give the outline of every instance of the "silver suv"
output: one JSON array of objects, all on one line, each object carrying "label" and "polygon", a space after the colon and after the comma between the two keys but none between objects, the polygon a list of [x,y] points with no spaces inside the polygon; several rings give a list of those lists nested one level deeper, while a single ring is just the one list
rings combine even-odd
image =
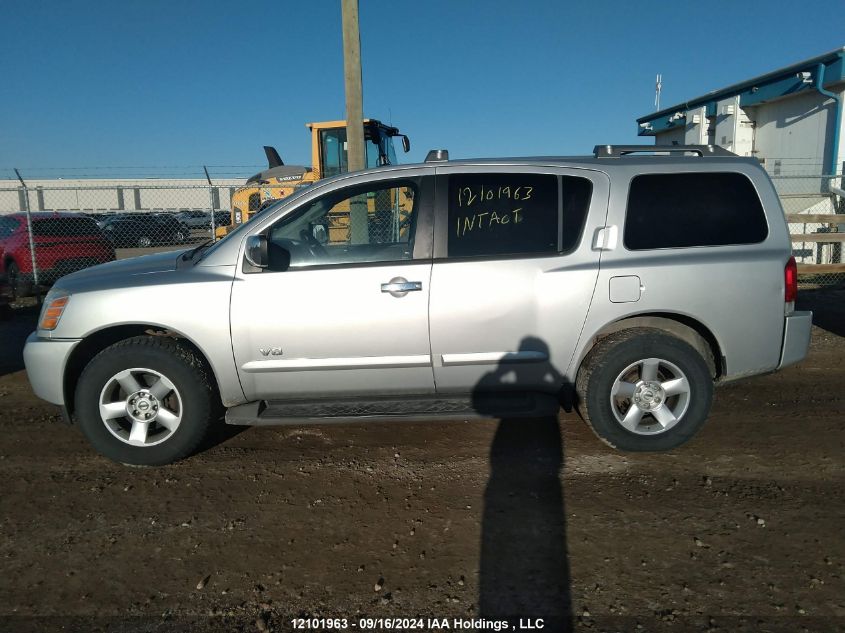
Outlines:
[{"label": "silver suv", "polygon": [[769,372],[803,359],[808,349],[812,313],[795,311],[796,269],[783,212],[770,180],[755,160],[735,157],[712,147],[598,146],[594,157],[448,160],[440,150],[423,164],[385,167],[324,180],[279,202],[217,243],[105,264],[62,278],[47,296],[38,329],[29,338],[23,355],[35,394],[62,407],[100,453],[125,464],[166,464],[192,453],[224,412],[228,424],[253,425],[355,420],[557,416],[560,406],[574,406],[602,440],[624,451],[660,451],[680,446],[702,426],[710,410],[714,384]]}]

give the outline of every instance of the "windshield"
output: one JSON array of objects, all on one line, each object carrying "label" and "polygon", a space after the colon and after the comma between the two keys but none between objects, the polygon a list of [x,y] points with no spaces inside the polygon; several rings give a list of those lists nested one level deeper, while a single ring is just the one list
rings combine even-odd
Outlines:
[{"label": "windshield", "polygon": [[[322,159],[323,163],[321,176],[325,178],[348,172],[347,132],[345,128],[337,128],[333,129],[321,130],[320,136]],[[395,155],[391,138],[381,134],[381,148],[378,141],[374,140],[369,130],[365,129],[366,163],[365,168],[371,168],[386,164],[382,157],[386,157],[389,164],[396,164]]]},{"label": "windshield", "polygon": [[398,164],[394,147],[393,137],[385,135],[382,135],[382,150],[383,154],[387,157],[388,164],[393,165]]},{"label": "windshield", "polygon": [[366,168],[372,168],[384,164],[380,160],[380,153],[379,146],[375,143],[368,139],[366,142]]},{"label": "windshield", "polygon": [[[376,128],[374,127],[367,130],[366,138],[367,142],[367,168],[385,165],[393,165],[397,164],[396,156],[393,143],[393,137],[388,135],[386,130],[382,127]],[[372,138],[375,134],[377,138]]]}]

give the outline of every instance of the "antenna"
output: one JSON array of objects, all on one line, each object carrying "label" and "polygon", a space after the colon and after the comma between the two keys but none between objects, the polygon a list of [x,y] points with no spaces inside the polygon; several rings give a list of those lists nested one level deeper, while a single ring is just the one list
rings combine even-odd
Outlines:
[{"label": "antenna", "polygon": [[662,88],[662,74],[657,73],[656,77],[655,90],[655,99],[654,103],[656,112],[660,110],[660,96]]}]

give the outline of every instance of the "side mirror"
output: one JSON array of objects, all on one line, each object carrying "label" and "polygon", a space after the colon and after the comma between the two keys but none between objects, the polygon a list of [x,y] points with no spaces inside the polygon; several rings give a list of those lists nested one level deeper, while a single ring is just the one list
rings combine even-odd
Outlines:
[{"label": "side mirror", "polygon": [[402,135],[402,144],[404,152],[407,153],[410,151],[411,147],[410,141],[407,135]]},{"label": "side mirror", "polygon": [[253,266],[259,268],[267,268],[269,262],[268,253],[268,243],[266,235],[254,235],[247,238],[245,253],[245,257],[248,263]]}]

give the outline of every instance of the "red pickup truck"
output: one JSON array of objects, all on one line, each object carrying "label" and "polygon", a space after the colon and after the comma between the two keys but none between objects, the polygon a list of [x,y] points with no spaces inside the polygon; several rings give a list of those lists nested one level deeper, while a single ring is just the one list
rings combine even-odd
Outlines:
[{"label": "red pickup truck", "polygon": [[[115,259],[114,249],[92,218],[81,214],[57,212],[36,212],[31,214],[39,285],[51,285],[59,278],[72,272]],[[34,275],[25,212],[0,216],[0,283],[5,282],[10,288],[13,297],[27,296],[33,289]]]}]

